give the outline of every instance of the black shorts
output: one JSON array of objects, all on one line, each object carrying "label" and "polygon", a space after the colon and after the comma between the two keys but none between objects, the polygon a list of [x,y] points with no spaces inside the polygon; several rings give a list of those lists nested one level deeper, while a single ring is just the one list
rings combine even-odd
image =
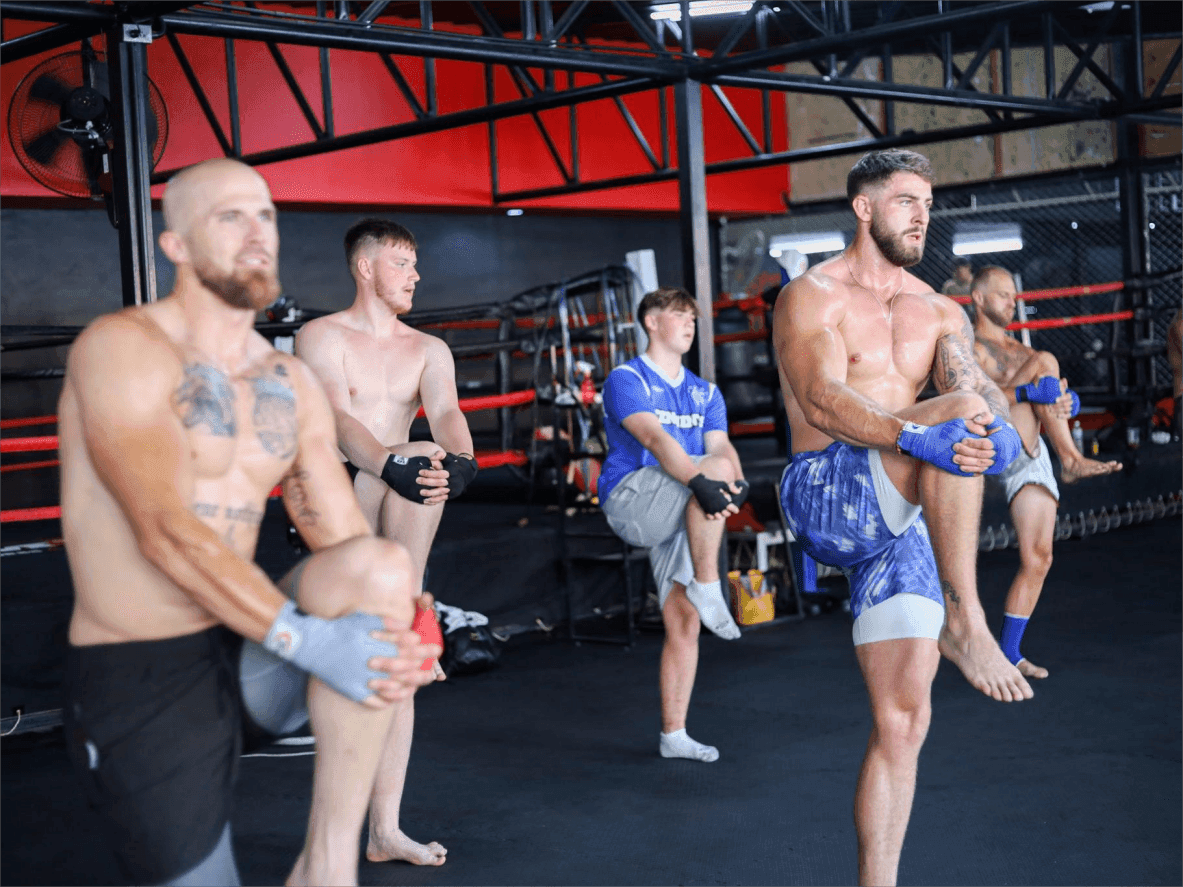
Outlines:
[{"label": "black shorts", "polygon": [[356,477],[360,473],[360,469],[347,460],[343,463],[349,475],[351,483],[355,481]]},{"label": "black shorts", "polygon": [[195,634],[160,640],[68,648],[63,717],[67,750],[87,799],[105,823],[108,839],[130,883],[163,883],[192,869],[212,851],[229,821],[241,742],[241,710],[237,680],[237,636],[220,626]]}]

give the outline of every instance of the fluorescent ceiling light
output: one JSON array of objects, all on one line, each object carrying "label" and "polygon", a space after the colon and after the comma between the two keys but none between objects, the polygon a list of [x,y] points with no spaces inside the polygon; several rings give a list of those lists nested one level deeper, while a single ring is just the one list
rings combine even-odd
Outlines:
[{"label": "fluorescent ceiling light", "polygon": [[[690,0],[690,17],[746,13],[753,5],[752,0]],[[652,20],[681,21],[681,4],[672,2],[654,4],[651,8],[650,15]]]},{"label": "fluorescent ceiling light", "polygon": [[959,256],[1019,250],[1023,248],[1020,224],[1015,223],[1001,224],[966,224],[960,227],[954,232],[952,250],[954,255]]},{"label": "fluorescent ceiling light", "polygon": [[777,259],[784,251],[793,250],[805,255],[818,253],[839,251],[845,248],[845,240],[842,232],[808,232],[773,236],[770,241],[769,248],[769,255]]}]

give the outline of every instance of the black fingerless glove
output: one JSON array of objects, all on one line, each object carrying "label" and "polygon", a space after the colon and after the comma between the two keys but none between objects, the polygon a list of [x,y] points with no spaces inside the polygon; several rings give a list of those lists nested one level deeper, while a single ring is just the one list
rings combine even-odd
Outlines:
[{"label": "black fingerless glove", "polygon": [[442,461],[442,468],[448,472],[448,500],[454,499],[459,496],[478,474],[478,466],[476,461],[473,457],[466,455],[459,455],[448,453]]},{"label": "black fingerless glove", "polygon": [[420,470],[432,470],[431,460],[426,456],[408,457],[390,454],[382,470],[381,478],[388,486],[404,498],[420,504],[424,502],[423,492],[429,489],[418,483]]},{"label": "black fingerless glove", "polygon": [[731,493],[732,503],[738,508],[742,506],[748,497],[750,490],[750,484],[745,480],[735,480],[734,485],[740,488],[739,494]]},{"label": "black fingerless glove", "polygon": [[700,473],[689,480],[687,485],[703,510],[708,515],[717,514],[725,510],[733,502],[728,482],[711,479]]}]

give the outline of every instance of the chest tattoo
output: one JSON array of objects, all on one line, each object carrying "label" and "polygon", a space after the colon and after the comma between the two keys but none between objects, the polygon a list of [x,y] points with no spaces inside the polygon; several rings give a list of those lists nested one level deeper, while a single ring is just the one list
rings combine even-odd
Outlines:
[{"label": "chest tattoo", "polygon": [[251,379],[255,400],[252,419],[259,440],[268,452],[280,458],[288,458],[294,455],[296,450],[296,399],[291,389],[276,377],[259,376]]},{"label": "chest tattoo", "polygon": [[209,365],[189,364],[184,367],[184,379],[174,394],[173,405],[186,428],[202,428],[214,437],[235,437],[236,425],[234,409],[235,401],[234,390],[225,374]]}]

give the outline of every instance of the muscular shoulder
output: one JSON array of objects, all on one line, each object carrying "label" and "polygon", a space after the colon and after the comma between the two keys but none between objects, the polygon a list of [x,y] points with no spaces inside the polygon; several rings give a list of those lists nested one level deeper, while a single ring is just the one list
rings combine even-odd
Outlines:
[{"label": "muscular shoulder", "polygon": [[340,312],[333,314],[311,320],[302,326],[296,335],[296,343],[297,349],[307,352],[313,350],[341,348],[347,328],[342,322]]},{"label": "muscular shoulder", "polygon": [[111,381],[123,378],[147,382],[156,377],[173,378],[182,371],[182,358],[178,347],[162,328],[141,308],[130,308],[116,313],[102,316],[87,326],[74,342],[69,352],[68,369],[71,375],[82,374],[88,377],[98,374]]},{"label": "muscular shoulder", "polygon": [[788,284],[782,291],[777,301],[775,315],[779,320],[778,326],[785,331],[804,325],[813,325],[818,322],[828,325],[839,323],[845,315],[850,298],[850,288],[838,275],[837,269],[841,267],[830,260],[812,268]]}]

